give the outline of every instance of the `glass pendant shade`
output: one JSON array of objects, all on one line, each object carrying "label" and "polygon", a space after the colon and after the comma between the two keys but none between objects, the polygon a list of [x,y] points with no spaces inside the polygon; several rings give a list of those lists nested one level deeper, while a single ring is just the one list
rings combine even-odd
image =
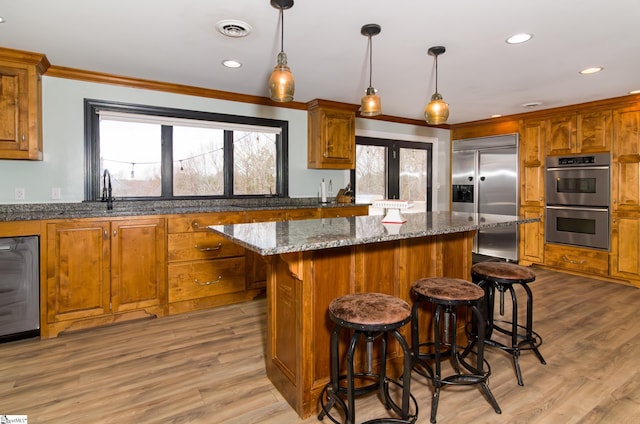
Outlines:
[{"label": "glass pendant shade", "polygon": [[295,82],[290,69],[287,64],[287,56],[284,50],[284,15],[283,11],[292,7],[295,0],[270,0],[271,5],[279,10],[281,26],[280,24],[281,49],[277,57],[277,63],[271,74],[268,82],[269,86],[270,99],[277,102],[288,102],[293,101],[295,88]]},{"label": "glass pendant shade", "polygon": [[438,56],[445,53],[446,49],[442,46],[436,46],[429,48],[428,53],[435,57],[435,93],[432,95],[431,100],[425,108],[424,113],[425,119],[428,124],[437,125],[446,123],[449,116],[449,105],[444,101],[442,96],[438,91]]},{"label": "glass pendant shade", "polygon": [[361,101],[361,105],[360,116],[376,116],[382,114],[381,99],[377,94],[375,88],[369,87],[366,91],[366,95],[362,97]]},{"label": "glass pendant shade", "polygon": [[369,53],[369,86],[366,90],[364,95],[361,100],[361,104],[360,115],[366,117],[372,117],[382,114],[381,99],[377,94],[377,90],[372,85],[372,71],[373,67],[372,62],[372,37],[380,33],[381,31],[381,26],[377,24],[368,24],[361,27],[361,34],[368,37]]},{"label": "glass pendant shade", "polygon": [[425,118],[428,124],[437,125],[446,123],[449,115],[449,105],[445,102],[440,94],[436,92],[432,96],[431,100],[426,107],[424,112]]},{"label": "glass pendant shade", "polygon": [[274,101],[279,102],[289,102],[293,100],[295,88],[295,82],[289,67],[287,65],[287,58],[285,52],[280,52],[278,55],[278,62],[270,76],[269,81],[270,98]]}]

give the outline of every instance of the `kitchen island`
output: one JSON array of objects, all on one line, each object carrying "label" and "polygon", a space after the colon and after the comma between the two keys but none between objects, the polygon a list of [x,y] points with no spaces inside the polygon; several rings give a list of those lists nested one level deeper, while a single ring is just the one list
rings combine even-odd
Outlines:
[{"label": "kitchen island", "polygon": [[[382,216],[363,216],[359,217],[209,226],[210,229],[263,256],[267,262],[267,336],[265,357],[267,374],[270,380],[303,419],[317,412],[317,401],[322,389],[329,379],[329,353],[330,335],[333,325],[328,316],[328,305],[334,298],[346,294],[361,292],[379,292],[397,296],[411,303],[410,288],[417,279],[429,276],[442,276],[469,279],[472,263],[472,250],[473,238],[477,230],[532,222],[536,220],[509,216],[455,212],[405,214],[406,223],[400,224],[382,224]],[[399,351],[398,346],[391,344],[389,351],[390,362],[394,363]],[[403,330],[408,339],[409,329],[405,326]]]}]

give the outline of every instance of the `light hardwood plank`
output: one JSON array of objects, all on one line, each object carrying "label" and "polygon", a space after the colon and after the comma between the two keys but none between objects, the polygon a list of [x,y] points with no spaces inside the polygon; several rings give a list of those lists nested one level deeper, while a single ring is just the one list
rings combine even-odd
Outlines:
[{"label": "light hardwood plank", "polygon": [[[250,302],[158,319],[143,320],[62,335],[56,339],[19,341],[0,345],[0,414],[27,414],[31,423],[85,424],[90,423],[258,423],[273,424],[292,423],[309,424],[318,422],[314,416],[301,421],[265,376],[264,361],[266,306],[264,299]],[[640,416],[640,289],[536,268],[537,280],[531,285],[534,295],[534,327],[545,339],[540,349],[547,362],[543,366],[531,352],[523,353],[520,360],[525,386],[518,387],[510,356],[491,348],[486,355],[492,367],[490,386],[504,413],[496,415],[476,387],[446,388],[442,391],[437,418],[439,423],[635,423]],[[429,423],[431,387],[424,379],[414,374],[412,392],[419,402],[420,414],[417,423]],[[371,395],[357,401],[357,422],[388,415],[375,396]]]}]

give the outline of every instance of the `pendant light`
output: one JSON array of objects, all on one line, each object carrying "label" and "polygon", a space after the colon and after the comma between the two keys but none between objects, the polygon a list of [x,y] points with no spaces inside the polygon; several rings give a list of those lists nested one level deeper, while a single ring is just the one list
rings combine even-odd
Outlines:
[{"label": "pendant light", "polygon": [[271,5],[280,10],[281,34],[281,50],[278,55],[277,59],[277,63],[269,79],[270,99],[277,102],[289,102],[293,100],[295,85],[294,79],[289,67],[287,65],[287,57],[283,49],[284,39],[284,16],[283,11],[292,7],[295,2],[292,0],[271,0]]},{"label": "pendant light", "polygon": [[441,46],[437,46],[429,48],[428,53],[435,57],[435,93],[432,95],[431,100],[426,107],[424,112],[426,121],[428,124],[437,125],[446,123],[449,115],[449,106],[443,99],[442,95],[438,91],[438,56],[446,51],[445,47]]},{"label": "pendant light", "polygon": [[368,37],[369,45],[369,86],[365,92],[365,96],[362,97],[360,115],[363,116],[376,116],[382,114],[381,101],[380,96],[376,95],[377,91],[372,85],[372,42],[371,38],[381,32],[381,26],[377,24],[368,24],[361,27],[361,34]]}]

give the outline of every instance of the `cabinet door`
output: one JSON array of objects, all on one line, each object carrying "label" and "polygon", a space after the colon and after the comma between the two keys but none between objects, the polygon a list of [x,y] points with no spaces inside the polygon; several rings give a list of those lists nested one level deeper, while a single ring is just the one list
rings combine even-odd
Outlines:
[{"label": "cabinet door", "polygon": [[572,153],[576,151],[576,119],[575,115],[571,115],[567,116],[560,116],[549,119],[549,130],[546,142],[546,155],[556,155]]},{"label": "cabinet door", "polygon": [[547,121],[525,121],[522,131],[523,136],[521,141],[520,152],[520,204],[524,206],[544,206],[544,160],[543,156],[545,143],[544,143],[547,127]]},{"label": "cabinet door", "polygon": [[42,134],[41,117],[42,113],[41,86],[41,76],[49,66],[48,61],[45,56],[40,54],[8,49],[0,48],[0,159],[42,160]]},{"label": "cabinet door", "polygon": [[21,151],[28,150],[28,127],[27,129],[29,107],[28,100],[26,83],[28,78],[26,69],[12,68],[0,65],[0,150],[5,151]]},{"label": "cabinet door", "polygon": [[166,239],[165,220],[161,218],[146,218],[112,222],[111,228],[112,286],[113,311],[123,311],[163,305],[166,304]]},{"label": "cabinet door", "polygon": [[78,222],[70,221],[47,224],[47,319],[49,323],[110,314],[110,293],[109,221]]},{"label": "cabinet door", "polygon": [[610,268],[611,276],[616,277],[627,278],[635,280],[640,280],[640,216],[636,214],[622,215],[613,214],[612,219],[611,246],[611,264]]},{"label": "cabinet door", "polygon": [[583,153],[609,152],[611,147],[611,143],[613,135],[612,118],[612,110],[604,110],[602,111],[593,111],[580,113],[577,118],[577,151]]},{"label": "cabinet door", "polygon": [[614,123],[615,121],[612,162],[612,210],[640,211],[640,106],[634,106],[614,111]]},{"label": "cabinet door", "polygon": [[519,261],[526,265],[533,263],[543,263],[544,259],[544,208],[540,207],[526,207],[520,209],[520,215],[526,219],[533,218],[540,218],[540,222],[535,222],[519,225]]},{"label": "cabinet door", "polygon": [[309,107],[308,114],[308,167],[319,169],[355,169],[355,110],[351,110],[351,107],[343,107],[312,101]]}]

